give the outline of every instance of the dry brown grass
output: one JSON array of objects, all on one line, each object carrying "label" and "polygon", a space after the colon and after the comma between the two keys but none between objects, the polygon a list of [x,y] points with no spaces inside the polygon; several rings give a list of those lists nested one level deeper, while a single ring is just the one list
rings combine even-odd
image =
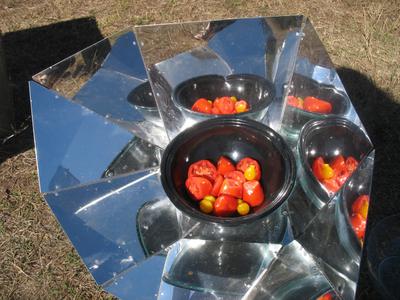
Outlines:
[{"label": "dry brown grass", "polygon": [[[277,0],[265,1],[257,0],[253,1],[235,0],[214,1],[174,0],[167,1],[91,0],[86,1],[72,0],[64,1],[58,0],[44,1],[0,0],[0,29],[5,33],[44,25],[85,16],[95,16],[102,34],[109,35],[134,24],[143,24],[265,15],[303,14],[309,16],[326,47],[334,63],[339,66],[344,66],[368,74],[376,85],[400,101],[400,76],[398,60],[400,56],[400,1],[353,1],[347,0],[315,1],[285,1]],[[0,167],[0,295],[4,298],[32,299],[89,298],[108,298],[94,283],[39,194],[34,153],[31,150],[8,159]]]}]

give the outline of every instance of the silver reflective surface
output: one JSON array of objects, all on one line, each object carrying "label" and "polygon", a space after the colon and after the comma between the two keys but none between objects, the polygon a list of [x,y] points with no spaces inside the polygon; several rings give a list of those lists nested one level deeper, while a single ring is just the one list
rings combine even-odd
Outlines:
[{"label": "silver reflective surface", "polygon": [[285,205],[271,215],[254,223],[231,227],[192,220],[174,207],[164,192],[159,179],[158,168],[164,148],[172,137],[191,125],[204,119],[186,109],[175,97],[175,90],[184,82],[200,76],[219,75],[228,83],[230,76],[252,75],[273,84],[273,101],[255,114],[247,115],[280,131],[295,154],[299,131],[310,120],[323,120],[328,116],[299,110],[287,105],[287,95],[324,97],[334,105],[335,116],[344,117],[362,128],[360,121],[324,47],[309,20],[302,16],[291,16],[211,21],[137,27],[104,40],[35,75],[30,85],[35,141],[41,192],[95,280],[112,294],[122,299],[307,299],[316,299],[331,288],[336,297],[352,300],[356,289],[362,245],[355,236],[349,220],[349,210],[356,192],[370,193],[374,151],[364,157],[359,167],[335,196],[317,205],[307,194],[310,186],[297,180],[295,189]]},{"label": "silver reflective surface", "polygon": [[[135,32],[140,42],[140,47],[155,93],[155,97],[163,119],[168,136],[172,138],[184,129],[203,119],[198,117],[189,109],[196,99],[191,99],[190,104],[184,105],[176,98],[175,91],[179,84],[206,75],[220,75],[224,76],[246,74],[256,75],[273,84],[275,96],[271,104],[258,108],[259,114],[249,116],[267,124],[276,129],[280,127],[285,93],[294,67],[294,60],[300,40],[300,34],[303,17],[299,16],[289,17],[240,19],[148,26],[136,27]],[[212,89],[212,80],[206,89]],[[236,96],[234,91],[228,96]]]}]

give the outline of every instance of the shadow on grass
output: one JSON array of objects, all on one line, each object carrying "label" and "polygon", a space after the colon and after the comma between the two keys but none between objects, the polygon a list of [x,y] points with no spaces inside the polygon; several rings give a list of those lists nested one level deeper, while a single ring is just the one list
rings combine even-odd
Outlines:
[{"label": "shadow on grass", "polygon": [[[92,44],[104,38],[103,37],[94,18],[81,18],[52,24],[40,27],[7,33],[3,35],[2,42],[7,70],[10,83],[14,106],[16,128],[22,127],[24,122],[30,115],[30,110],[28,82],[33,75]],[[33,147],[33,139],[31,125],[28,129],[2,146],[0,153],[0,163],[8,158]]]},{"label": "shadow on grass", "polygon": [[[390,95],[378,88],[369,78],[362,74],[351,69],[341,68],[337,70],[349,96],[375,147],[375,154],[374,169],[372,189],[372,202],[370,208],[368,226],[366,234],[366,240],[368,243],[368,234],[377,222],[384,217],[400,213],[400,205],[398,204],[400,193],[400,187],[399,183],[400,173],[400,103],[396,103],[395,99]],[[369,276],[366,255],[364,250],[361,266],[360,278],[357,291],[357,299],[380,299],[381,297],[373,286],[372,278]]]}]

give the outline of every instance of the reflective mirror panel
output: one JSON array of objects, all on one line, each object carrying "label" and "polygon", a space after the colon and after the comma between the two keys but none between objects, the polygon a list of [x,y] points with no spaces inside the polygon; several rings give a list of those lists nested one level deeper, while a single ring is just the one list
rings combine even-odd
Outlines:
[{"label": "reflective mirror panel", "polygon": [[[288,93],[282,121],[282,128],[281,132],[286,135],[289,140],[296,140],[301,129],[309,120],[323,119],[327,117],[343,117],[358,125],[362,126],[358,117],[328,54],[311,23],[308,18],[304,23],[294,71]],[[323,103],[316,101],[323,100]]]},{"label": "reflective mirror panel", "polygon": [[197,122],[216,116],[192,111],[192,106],[198,98],[205,98],[212,101],[218,97],[231,96],[248,101],[250,107],[248,113],[243,113],[241,117],[248,117],[278,128],[281,120],[284,95],[293,70],[300,37],[300,33],[303,20],[303,16],[290,16],[292,17],[239,19],[145,26],[135,27],[135,32],[140,43],[141,52],[155,93],[155,97],[169,137],[172,138],[183,129]]},{"label": "reflective mirror panel", "polygon": [[95,44],[43,71],[33,76],[34,80],[42,85],[104,117],[108,120],[132,132],[139,137],[161,147],[166,147],[167,139],[149,83],[140,53],[133,32],[127,31],[105,39]]},{"label": "reflective mirror panel", "polygon": [[161,186],[157,170],[148,170],[135,173],[131,175],[106,179],[97,183],[45,194],[45,198],[54,213],[93,276],[99,284],[106,283],[127,269],[151,258],[153,254],[160,252],[187,234],[193,225],[178,217],[175,209],[167,198]]},{"label": "reflective mirror panel", "polygon": [[31,81],[30,88],[32,100],[32,109],[35,138],[36,154],[38,163],[40,187],[42,192],[47,192],[84,184],[106,177],[157,167],[160,163],[162,150],[158,147],[135,136],[130,132],[109,121],[96,113],[76,103],[70,101]]}]

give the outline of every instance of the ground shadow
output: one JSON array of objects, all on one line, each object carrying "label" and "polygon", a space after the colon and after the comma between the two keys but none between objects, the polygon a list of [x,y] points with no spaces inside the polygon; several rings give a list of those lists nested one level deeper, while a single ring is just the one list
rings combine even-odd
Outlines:
[{"label": "ground shadow", "polygon": [[[95,19],[90,18],[81,18],[30,29],[12,32],[4,34],[2,38],[2,43],[9,81],[10,81],[11,91],[15,114],[15,128],[20,128],[28,118],[28,125],[30,113],[28,82],[33,75],[46,68],[96,42],[103,38]],[[33,147],[33,139],[31,126],[24,133],[4,144],[0,152],[0,163],[9,157]]]},{"label": "ground shadow", "polygon": [[[341,68],[337,70],[349,96],[376,149],[374,165],[374,169],[372,189],[372,202],[369,213],[369,219],[367,228],[366,239],[368,242],[368,234],[377,222],[384,217],[400,213],[400,205],[397,203],[400,195],[400,187],[399,183],[400,173],[400,157],[399,153],[400,145],[400,99],[396,99],[376,86],[373,81],[366,76],[354,70],[345,68]],[[360,278],[357,290],[357,299],[379,299],[381,298],[373,286],[372,281],[368,273],[368,269],[366,255],[366,251],[364,251],[362,260]]]}]

